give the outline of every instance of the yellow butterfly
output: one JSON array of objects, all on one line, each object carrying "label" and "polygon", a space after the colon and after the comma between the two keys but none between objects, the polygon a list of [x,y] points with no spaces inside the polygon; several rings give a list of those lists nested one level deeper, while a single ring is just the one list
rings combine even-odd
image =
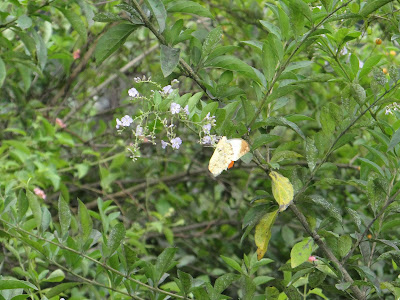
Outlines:
[{"label": "yellow butterfly", "polygon": [[222,173],[222,171],[226,170],[232,167],[234,162],[244,155],[249,152],[250,148],[248,144],[245,140],[239,138],[231,139],[227,139],[226,136],[223,136],[218,143],[214,152],[209,162],[209,170],[213,175],[215,177]]}]

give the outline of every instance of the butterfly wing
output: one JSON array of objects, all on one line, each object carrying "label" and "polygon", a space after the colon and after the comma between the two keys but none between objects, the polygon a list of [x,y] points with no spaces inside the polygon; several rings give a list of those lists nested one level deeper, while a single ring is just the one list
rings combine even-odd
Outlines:
[{"label": "butterfly wing", "polygon": [[213,154],[209,162],[209,170],[213,175],[215,177],[222,173],[222,171],[227,170],[228,167],[233,160],[234,152],[233,154],[233,149],[230,143],[228,143],[226,137],[222,137],[220,141],[219,141]]}]

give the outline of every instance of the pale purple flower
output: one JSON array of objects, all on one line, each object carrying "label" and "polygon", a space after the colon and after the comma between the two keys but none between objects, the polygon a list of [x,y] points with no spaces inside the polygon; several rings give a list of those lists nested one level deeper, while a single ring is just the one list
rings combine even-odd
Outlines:
[{"label": "pale purple flower", "polygon": [[203,128],[202,126],[204,133],[209,134],[211,129],[211,124],[210,123],[208,124],[203,125]]},{"label": "pale purple flower", "polygon": [[130,125],[133,121],[133,120],[129,115],[125,115],[125,116],[121,118],[122,126],[126,127],[130,126]]},{"label": "pale purple flower", "polygon": [[133,121],[133,120],[129,115],[125,115],[125,116],[121,118],[121,119],[120,121],[117,117],[116,122],[116,127],[118,130],[120,126],[126,127],[130,126],[130,125]]},{"label": "pale purple flower", "polygon": [[136,128],[136,133],[135,131],[136,136],[142,136],[143,134],[143,126],[142,128],[139,124]]},{"label": "pale purple flower", "polygon": [[139,93],[134,87],[128,90],[128,95],[131,97],[135,98],[139,96]]},{"label": "pale purple flower", "polygon": [[163,94],[168,95],[171,93],[172,93],[173,90],[171,85],[168,85],[162,88],[162,90]]},{"label": "pale purple flower", "polygon": [[162,140],[161,141],[162,149],[166,149],[166,148],[168,145],[168,143]]},{"label": "pale purple flower", "polygon": [[364,62],[360,60],[359,63],[359,68],[363,68],[364,64]]},{"label": "pale purple flower", "polygon": [[174,103],[171,103],[170,109],[172,114],[177,114],[180,112],[181,106],[179,104],[172,102]]},{"label": "pale purple flower", "polygon": [[122,126],[122,122],[117,118],[116,119],[116,129],[119,129],[120,126]]},{"label": "pale purple flower", "polygon": [[215,120],[215,116],[210,116],[210,112],[209,111],[204,119],[208,121],[210,121],[211,125],[214,126],[216,122]]},{"label": "pale purple flower", "polygon": [[184,112],[188,115],[190,114],[188,105],[187,104],[184,108]]},{"label": "pale purple flower", "polygon": [[171,145],[173,149],[179,149],[181,144],[182,144],[182,142],[181,138],[177,137],[171,140]]},{"label": "pale purple flower", "polygon": [[211,144],[212,140],[210,136],[204,136],[202,140],[202,144]]}]

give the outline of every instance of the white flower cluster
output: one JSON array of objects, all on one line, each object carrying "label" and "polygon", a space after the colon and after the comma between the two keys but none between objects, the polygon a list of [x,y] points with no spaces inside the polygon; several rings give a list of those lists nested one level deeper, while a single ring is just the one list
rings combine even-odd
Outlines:
[{"label": "white flower cluster", "polygon": [[393,114],[393,111],[399,111],[400,109],[400,105],[397,103],[395,102],[391,104],[386,106],[385,109],[385,115],[392,114]]},{"label": "white flower cluster", "polygon": [[203,120],[203,124],[202,129],[203,133],[205,136],[201,139],[201,143],[204,145],[213,145],[217,142],[218,138],[216,135],[210,135],[212,127],[214,127],[216,124],[215,116],[210,116],[210,113],[207,113],[206,117]]}]

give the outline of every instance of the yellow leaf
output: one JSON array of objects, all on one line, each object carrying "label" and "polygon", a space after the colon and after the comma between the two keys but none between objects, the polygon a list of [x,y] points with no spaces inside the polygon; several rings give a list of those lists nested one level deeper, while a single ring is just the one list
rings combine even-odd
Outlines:
[{"label": "yellow leaf", "polygon": [[271,171],[269,175],[271,177],[272,181],[272,192],[275,199],[279,205],[279,211],[284,211],[290,205],[293,200],[294,192],[293,187],[289,180],[289,179],[274,171]]},{"label": "yellow leaf", "polygon": [[275,211],[265,214],[262,218],[257,225],[255,229],[255,241],[257,248],[257,257],[259,261],[262,257],[263,257],[267,250],[270,238],[271,238],[271,229],[274,222],[276,218],[278,211],[279,210],[275,210]]}]

